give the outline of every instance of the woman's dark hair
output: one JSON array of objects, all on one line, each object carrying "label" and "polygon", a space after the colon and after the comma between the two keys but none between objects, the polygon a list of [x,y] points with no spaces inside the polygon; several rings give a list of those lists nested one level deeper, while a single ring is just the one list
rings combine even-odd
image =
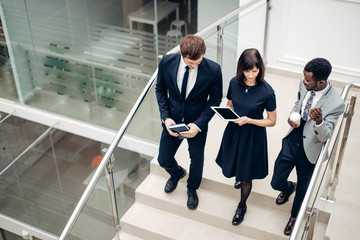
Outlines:
[{"label": "woman's dark hair", "polygon": [[316,58],[314,59],[313,59],[305,65],[304,70],[304,71],[313,73],[313,78],[315,81],[326,80],[327,80],[331,72],[332,68],[332,67],[329,61],[323,58]]},{"label": "woman's dark hair", "polygon": [[237,68],[236,77],[239,82],[244,85],[245,85],[245,77],[243,71],[245,71],[254,68],[252,67],[257,67],[260,71],[256,78],[256,82],[257,84],[263,82],[265,72],[265,68],[262,57],[261,56],[258,50],[254,48],[250,48],[252,49],[248,49],[244,50],[239,59],[237,64]]},{"label": "woman's dark hair", "polygon": [[204,40],[200,37],[196,36],[192,34],[189,34],[182,38],[180,42],[180,52],[183,57],[186,57],[192,60],[194,60],[198,59],[203,55],[205,54],[206,50],[206,46]]}]

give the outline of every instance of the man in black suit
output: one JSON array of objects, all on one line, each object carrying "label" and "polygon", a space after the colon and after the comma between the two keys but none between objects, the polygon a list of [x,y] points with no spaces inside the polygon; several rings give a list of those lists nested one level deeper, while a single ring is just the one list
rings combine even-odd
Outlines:
[{"label": "man in black suit", "polygon": [[[220,67],[217,63],[203,57],[206,51],[206,47],[203,39],[197,36],[189,34],[185,36],[180,43],[180,53],[165,55],[161,61],[158,68],[157,84],[155,89],[161,117],[163,125],[163,131],[161,136],[158,159],[160,166],[164,168],[170,175],[170,179],[166,183],[164,191],[171,194],[176,188],[179,180],[186,175],[186,170],[179,166],[174,157],[184,137],[188,140],[190,158],[189,177],[187,183],[187,189],[188,198],[187,205],[189,209],[196,210],[198,203],[198,197],[196,191],[199,187],[201,182],[203,170],[204,156],[204,150],[207,133],[208,123],[214,114],[210,106],[218,106],[222,98],[222,75]],[[179,134],[171,131],[168,126],[179,123],[184,123],[189,127],[189,131],[182,132]]]}]

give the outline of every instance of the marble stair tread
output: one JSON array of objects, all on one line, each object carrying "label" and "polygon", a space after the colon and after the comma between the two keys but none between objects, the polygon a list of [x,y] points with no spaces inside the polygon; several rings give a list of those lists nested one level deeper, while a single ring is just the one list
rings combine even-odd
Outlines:
[{"label": "marble stair tread", "polygon": [[232,240],[230,239],[243,240],[251,240],[252,238],[247,237],[222,229],[218,228],[184,217],[174,214],[136,202],[124,216],[121,220],[122,232],[133,235],[140,238],[149,239],[165,240],[172,239],[185,239],[189,240],[208,239],[225,239]]},{"label": "marble stair tread", "polygon": [[[121,232],[120,235],[120,239],[123,240],[138,240],[147,239],[145,238],[141,238],[124,232]],[[116,237],[112,239],[114,240],[119,240],[116,238]]]},{"label": "marble stair tread", "polygon": [[188,210],[186,204],[187,200],[186,185],[186,181],[180,181],[176,190],[170,194],[166,194],[163,189],[167,178],[159,175],[151,174],[139,187],[136,194],[137,198],[137,202],[169,212],[187,218],[204,223],[210,226],[221,228],[227,231],[257,239],[285,239],[283,233],[283,229],[289,217],[289,209],[278,206],[273,202],[273,206],[269,207],[260,203],[254,199],[249,198],[247,212],[244,221],[241,225],[236,227],[231,224],[231,220],[233,216],[239,200],[239,190],[232,190],[238,193],[233,196],[226,195],[217,192],[201,188],[197,191],[199,198],[199,205],[196,211],[192,211]]},{"label": "marble stair tread", "polygon": [[[204,168],[204,172],[200,189],[205,189],[215,191],[227,195],[235,197],[239,195],[239,190],[235,190],[233,186],[234,184],[234,178],[230,179],[227,178],[222,175],[221,170],[215,163],[205,163]],[[272,205],[278,206],[274,204],[279,192],[272,189],[270,185],[270,180],[263,179],[261,180],[254,180],[253,183],[252,192],[249,198],[254,198],[258,201],[265,205],[269,207],[275,207]],[[169,178],[169,174],[161,167],[160,167],[156,158],[151,161],[151,172],[156,175],[163,176],[161,177]],[[179,165],[183,166],[188,172],[188,163],[186,163],[179,158]],[[290,212],[291,204],[287,204],[280,207]],[[181,181],[182,182],[186,182],[188,177],[188,173]],[[294,194],[289,198],[289,203],[293,202]]]}]

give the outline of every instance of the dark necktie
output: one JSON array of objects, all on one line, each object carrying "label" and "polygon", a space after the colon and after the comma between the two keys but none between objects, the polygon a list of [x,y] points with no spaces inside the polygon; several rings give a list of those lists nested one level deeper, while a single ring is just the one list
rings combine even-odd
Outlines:
[{"label": "dark necktie", "polygon": [[183,79],[181,90],[181,95],[184,100],[185,100],[186,96],[186,90],[188,81],[189,71],[189,67],[187,66],[185,67],[186,69]]},{"label": "dark necktie", "polygon": [[303,120],[307,121],[308,117],[309,111],[312,105],[313,99],[315,95],[315,91],[311,91],[311,94],[305,106],[303,116],[302,115]]}]

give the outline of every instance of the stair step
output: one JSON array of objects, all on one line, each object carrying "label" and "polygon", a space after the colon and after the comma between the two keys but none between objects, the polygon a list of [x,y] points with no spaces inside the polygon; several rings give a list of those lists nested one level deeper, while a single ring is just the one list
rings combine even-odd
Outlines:
[{"label": "stair step", "polygon": [[[140,238],[133,235],[122,232],[120,234],[120,239],[123,240],[141,240],[145,238]],[[117,238],[112,239],[115,240],[117,240]]]},{"label": "stair step", "polygon": [[[237,190],[233,187],[234,179],[229,179],[223,176],[220,171],[220,167],[216,166],[215,167],[215,163],[207,163],[204,167],[204,172],[201,184],[200,189],[205,189],[226,195],[235,198],[239,198],[239,190]],[[278,192],[272,189],[270,185],[270,180],[254,180],[251,194],[248,199],[253,199],[265,206],[271,208],[275,208],[290,213],[292,202],[295,195],[290,196],[289,203],[281,206],[276,205],[275,202]],[[151,161],[151,173],[162,177],[169,178],[169,174],[161,167],[159,165],[156,159]],[[189,163],[182,163],[181,160],[177,162],[187,170]],[[182,182],[187,182],[188,175],[179,181]],[[217,170],[220,172],[217,173],[213,170]],[[165,186],[165,182],[161,185]]]},{"label": "stair step", "polygon": [[[137,202],[186,218],[211,226],[224,229],[224,230],[249,237],[253,239],[266,239],[270,240],[281,239],[287,239],[283,234],[283,228],[289,217],[289,212],[285,209],[277,208],[273,201],[273,207],[268,207],[255,199],[249,199],[247,203],[248,207],[244,221],[241,225],[236,227],[231,224],[231,220],[233,216],[239,200],[239,196],[232,197],[224,194],[202,188],[197,191],[199,198],[199,205],[196,211],[192,211],[188,210],[186,204],[187,200],[186,187],[186,182],[180,181],[177,188],[172,194],[166,194],[163,189],[167,178],[157,175],[149,175],[147,179],[141,184],[137,190]],[[237,193],[239,190],[232,189]],[[274,219],[274,221],[267,221],[270,219]]]},{"label": "stair step", "polygon": [[184,217],[174,214],[155,208],[139,203],[135,203],[129,210],[126,215],[122,218],[121,223],[123,232],[142,238],[147,239],[167,240],[170,239],[185,239],[189,240],[194,239],[214,239],[214,235],[218,239],[227,239],[248,240],[252,239],[247,237],[238,235],[232,232],[218,228]]}]

